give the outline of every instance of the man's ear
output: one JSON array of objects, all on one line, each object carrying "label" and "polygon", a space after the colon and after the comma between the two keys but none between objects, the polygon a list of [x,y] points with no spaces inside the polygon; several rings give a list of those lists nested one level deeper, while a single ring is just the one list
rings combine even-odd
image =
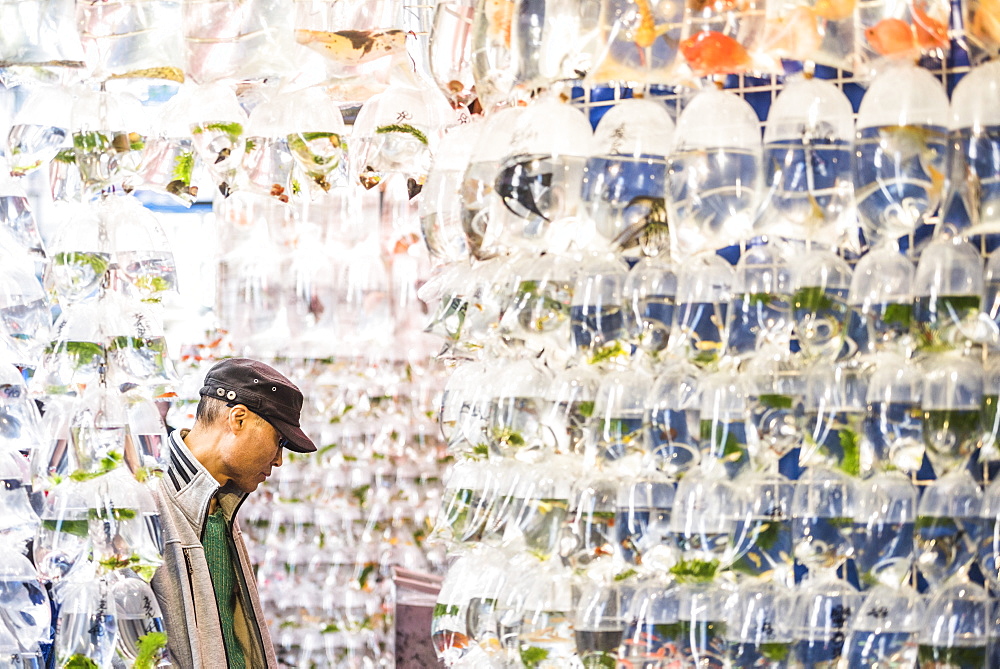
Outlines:
[{"label": "man's ear", "polygon": [[248,426],[249,422],[249,411],[243,404],[238,404],[230,408],[227,423],[230,430],[234,433],[238,433]]}]

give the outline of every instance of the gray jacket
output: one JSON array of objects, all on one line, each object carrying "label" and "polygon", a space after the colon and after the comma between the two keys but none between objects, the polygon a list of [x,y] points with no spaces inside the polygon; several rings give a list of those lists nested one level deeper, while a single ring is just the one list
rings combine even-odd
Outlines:
[{"label": "gray jacket", "polygon": [[217,493],[220,506],[231,529],[231,536],[239,561],[236,570],[240,585],[235,624],[236,633],[246,649],[247,669],[264,669],[278,666],[266,624],[247,551],[235,515],[246,495],[239,491],[222,487],[190,452],[182,439],[188,430],[173,431],[168,439],[169,461],[165,475],[153,486],[162,525],[164,562],[153,578],[152,585],[165,619],[169,650],[176,664],[183,669],[220,669],[228,665],[213,586],[201,539],[210,502]]}]

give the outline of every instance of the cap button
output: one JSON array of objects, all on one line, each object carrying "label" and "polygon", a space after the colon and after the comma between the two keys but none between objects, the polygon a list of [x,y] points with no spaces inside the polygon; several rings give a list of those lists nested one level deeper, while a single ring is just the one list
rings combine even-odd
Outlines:
[{"label": "cap button", "polygon": [[224,395],[225,391],[223,388],[217,388],[216,392],[217,394],[217,396],[221,397]]},{"label": "cap button", "polygon": [[237,395],[235,391],[229,391],[226,396],[229,400],[231,400],[235,399]]},{"label": "cap button", "polygon": [[275,392],[277,391],[277,387],[272,387],[272,391]]}]

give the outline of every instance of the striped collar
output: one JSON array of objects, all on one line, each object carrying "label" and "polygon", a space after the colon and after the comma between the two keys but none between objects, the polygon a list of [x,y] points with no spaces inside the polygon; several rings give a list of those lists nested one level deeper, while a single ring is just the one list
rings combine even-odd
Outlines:
[{"label": "striped collar", "polygon": [[164,478],[164,482],[178,506],[194,527],[202,527],[212,497],[216,496],[227,521],[231,521],[246,495],[231,485],[221,487],[208,471],[194,456],[183,441],[189,430],[174,430],[168,438],[169,459]]}]

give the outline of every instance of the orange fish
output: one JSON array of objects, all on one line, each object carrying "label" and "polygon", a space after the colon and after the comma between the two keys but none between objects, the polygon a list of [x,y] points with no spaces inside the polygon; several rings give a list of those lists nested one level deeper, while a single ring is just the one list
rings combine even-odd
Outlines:
[{"label": "orange fish", "polygon": [[398,29],[363,31],[350,30],[332,31],[323,31],[296,29],[295,34],[296,41],[335,61],[352,66],[369,62],[383,56],[404,53],[406,49],[406,33]]},{"label": "orange fish", "polygon": [[655,42],[657,35],[654,16],[648,0],[634,0],[637,6],[637,10],[640,18],[640,24],[636,31],[634,40],[637,46],[644,48],[651,47]]},{"label": "orange fish", "polygon": [[1000,0],[980,0],[974,11],[970,24],[970,30],[973,35],[981,39],[994,43],[1000,42]]},{"label": "orange fish", "polygon": [[917,46],[911,27],[905,22],[897,18],[885,18],[865,30],[865,37],[872,49],[880,55],[889,56],[901,55],[916,50]]},{"label": "orange fish", "polygon": [[679,48],[687,62],[698,76],[735,73],[744,71],[751,63],[750,55],[742,45],[732,38],[716,31],[703,31],[681,41]]},{"label": "orange fish", "polygon": [[485,14],[490,37],[504,46],[509,47],[511,38],[511,28],[513,16],[514,0],[485,0]]},{"label": "orange fish", "polygon": [[813,10],[816,16],[827,20],[836,21],[847,19],[852,16],[856,4],[856,0],[816,0],[813,6]]},{"label": "orange fish", "polygon": [[921,49],[928,50],[949,47],[949,42],[947,24],[930,16],[920,5],[925,4],[919,0],[914,0],[911,4],[911,9],[917,42]]}]

